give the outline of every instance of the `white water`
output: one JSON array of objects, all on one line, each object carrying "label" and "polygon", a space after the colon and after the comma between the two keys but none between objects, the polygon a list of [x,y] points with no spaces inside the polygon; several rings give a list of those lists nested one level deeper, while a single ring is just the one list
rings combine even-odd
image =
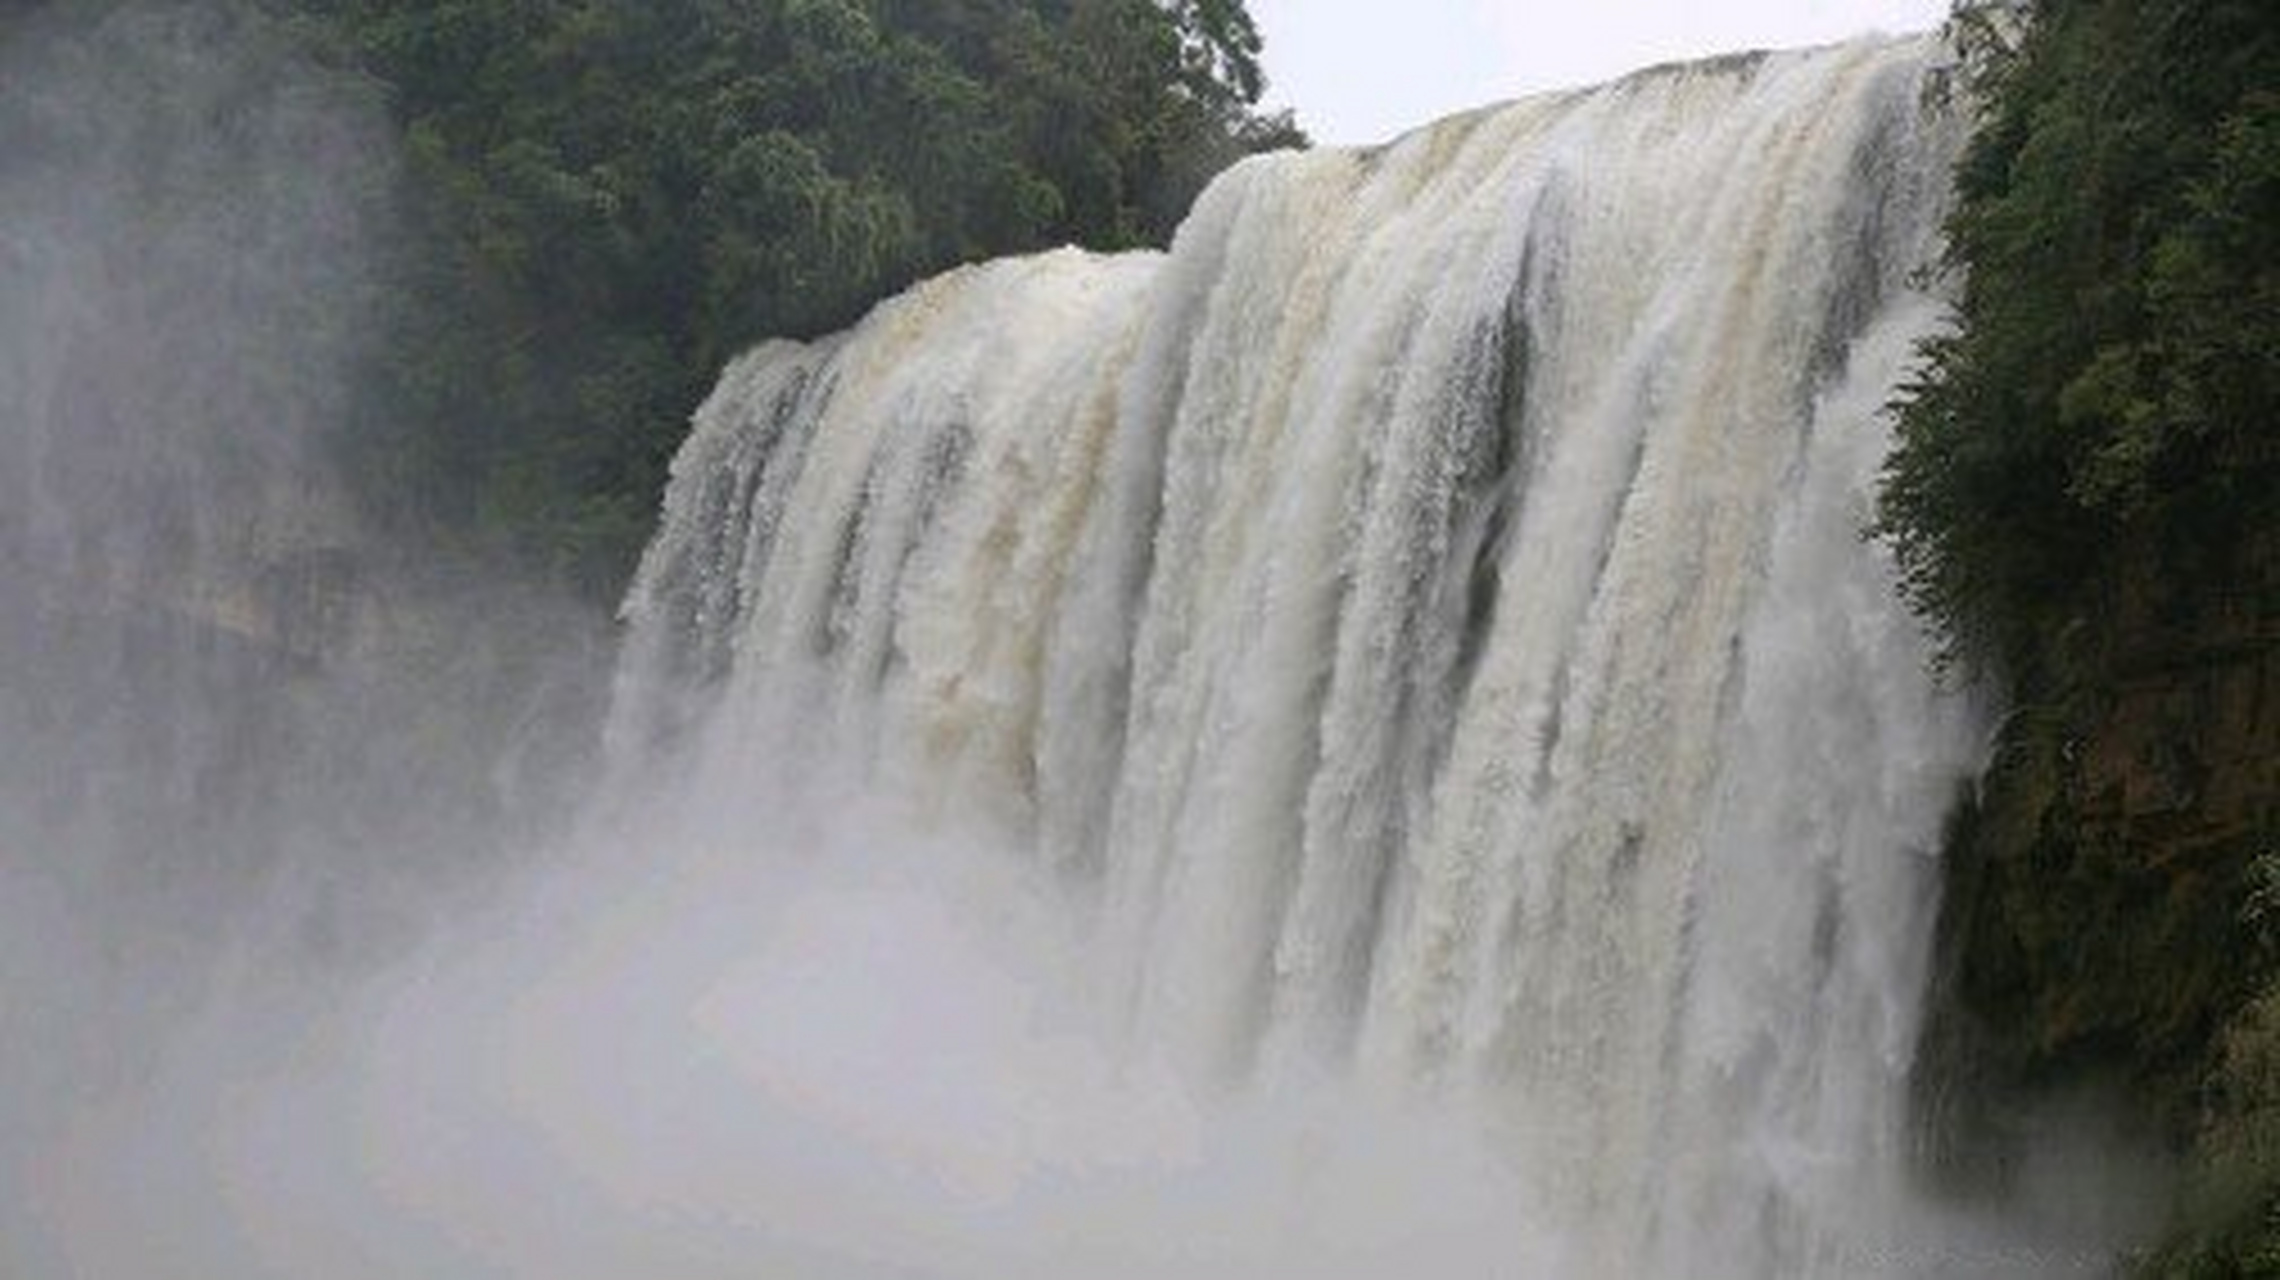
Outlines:
[{"label": "white water", "polygon": [[766,830],[777,816],[730,798],[811,758],[851,759],[934,814],[1051,868],[1083,944],[1071,965],[1124,1052],[1236,1094],[1316,1077],[1474,1118],[1577,1274],[1847,1275],[1936,1265],[1926,1243],[1960,1231],[1912,1204],[1903,1098],[1925,980],[1940,824],[1984,737],[1975,708],[1938,692],[1881,552],[1860,536],[1885,438],[1880,409],[1941,307],[1922,292],[1960,121],[1940,107],[1940,48],[1928,38],[1683,66],[1443,122],[1381,148],[1254,159],[1211,187],[1165,256],[1061,253],[970,268],[921,285],[833,340],[763,346],[729,368],[676,463],[664,521],[630,597],[611,751],[623,774],[678,775],[692,800]]}]

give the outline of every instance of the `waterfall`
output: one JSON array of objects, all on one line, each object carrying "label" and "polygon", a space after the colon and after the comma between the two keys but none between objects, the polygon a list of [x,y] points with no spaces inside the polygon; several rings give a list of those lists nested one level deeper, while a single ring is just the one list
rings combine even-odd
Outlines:
[{"label": "waterfall", "polygon": [[1862,533],[1886,436],[1881,406],[1944,313],[1930,281],[1949,168],[1962,133],[1938,40],[1922,37],[1674,66],[1443,121],[1382,147],[1254,157],[1211,186],[1164,255],[1063,252],[968,267],[917,286],[839,337],[759,346],[727,369],[675,463],[662,524],[630,593],[609,750],[621,773],[708,778],[728,788],[818,754],[851,759],[925,809],[986,830],[1058,878],[1090,941],[1087,980],[1115,1033],[1217,1088],[1320,1069],[1473,1110],[1601,1274],[1861,1275],[1907,1230],[1904,1096],[1934,915],[1939,826],[1985,739],[1978,708],[1937,688],[1885,557]]}]

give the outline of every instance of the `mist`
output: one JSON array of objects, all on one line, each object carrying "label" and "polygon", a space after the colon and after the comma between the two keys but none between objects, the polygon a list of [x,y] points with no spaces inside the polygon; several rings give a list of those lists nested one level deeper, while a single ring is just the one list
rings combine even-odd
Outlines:
[{"label": "mist", "polygon": [[1374,1275],[1428,1258],[1440,1274],[1555,1274],[1515,1251],[1513,1179],[1465,1129],[1388,1104],[1376,1116],[1324,1080],[1246,1100],[1202,1094],[1104,1039],[1082,996],[1049,977],[1084,971],[1053,889],[1026,882],[1001,851],[917,832],[885,806],[844,797],[831,814],[800,816],[789,801],[769,832],[678,829],[640,844],[590,844],[455,906],[416,952],[380,969],[319,985],[250,965],[230,974],[201,1015],[177,1031],[146,1077],[91,1103],[33,1158],[34,1260],[33,1273],[154,1276],[435,1275],[685,1276]]},{"label": "mist", "polygon": [[172,1021],[195,1003],[220,937],[249,916],[260,880],[303,844],[330,742],[312,739],[306,657],[327,639],[327,568],[354,539],[353,516],[322,461],[323,438],[344,419],[360,340],[358,307],[387,159],[374,115],[219,6],[50,5],[14,22],[0,61],[0,884],[6,963],[0,1021],[1,1236],[27,1241],[35,1159],[75,1098],[132,1082]]},{"label": "mist", "polygon": [[480,882],[553,825],[606,670],[606,618],[558,593],[382,536],[340,459],[393,427],[370,414],[372,365],[402,257],[401,166],[376,88],[320,61],[256,6],[132,0],[31,6],[11,18],[0,54],[0,1149],[0,1270],[10,1275],[147,1274],[161,1259],[125,1259],[89,1272],[78,1252],[130,1214],[178,1222],[187,1210],[121,1195],[116,1212],[55,1217],[55,1188],[94,1163],[90,1117],[132,1111],[194,1162],[201,1143],[189,1117],[226,1085],[167,1093],[160,1066],[241,993],[228,974],[262,972],[316,1010],[341,982],[421,937],[447,887]]}]

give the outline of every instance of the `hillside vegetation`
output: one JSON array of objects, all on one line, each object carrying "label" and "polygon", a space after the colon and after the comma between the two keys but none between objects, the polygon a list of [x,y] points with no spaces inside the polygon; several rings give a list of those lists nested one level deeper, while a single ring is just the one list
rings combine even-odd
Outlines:
[{"label": "hillside vegetation", "polygon": [[1927,1048],[1930,1074],[1976,1073],[1984,1097],[2118,1075],[2188,1159],[2176,1236],[2149,1269],[2192,1276],[2280,1275],[2280,571],[2280,448],[2280,7],[2263,0],[2040,0],[2024,33],[1982,12],[1962,17],[1982,76],[1983,120],[1960,174],[1951,250],[1963,279],[1960,318],[1898,405],[1901,442],[1886,472],[1880,528],[1897,548],[1913,600],[1948,636],[1950,662],[2000,682],[2012,706],[1989,775],[1950,843],[1943,996]]},{"label": "hillside vegetation", "polygon": [[877,299],[954,263],[1070,242],[1104,250],[1162,243],[1208,177],[1244,152],[1302,141],[1287,119],[1258,117],[1260,39],[1240,0],[268,0],[267,9],[328,61],[368,78],[401,133],[407,233],[386,311],[392,321],[352,443],[354,470],[377,511],[444,539],[485,543],[606,597],[616,592],[650,528],[666,461],[722,362],[759,336],[809,336],[847,324]]}]

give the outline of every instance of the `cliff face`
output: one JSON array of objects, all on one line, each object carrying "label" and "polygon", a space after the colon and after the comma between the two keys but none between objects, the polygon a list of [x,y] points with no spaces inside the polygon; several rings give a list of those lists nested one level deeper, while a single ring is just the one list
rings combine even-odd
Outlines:
[{"label": "cliff face", "polygon": [[2280,588],[2268,535],[2237,563],[2220,566],[2161,564],[2139,551],[2104,595],[2111,607],[2052,636],[2039,679],[2023,683],[1979,795],[1951,832],[1941,977],[1918,1090],[1929,1106],[1937,1162],[1969,1186],[2004,1177],[2012,1156],[2006,1128],[2027,1100],[2090,1080],[2119,1084],[2171,1147],[2187,1157],[2180,1231],[2155,1268],[2185,1274],[2256,1274],[2258,1265],[2279,1266],[2280,1141],[2280,853]]}]

